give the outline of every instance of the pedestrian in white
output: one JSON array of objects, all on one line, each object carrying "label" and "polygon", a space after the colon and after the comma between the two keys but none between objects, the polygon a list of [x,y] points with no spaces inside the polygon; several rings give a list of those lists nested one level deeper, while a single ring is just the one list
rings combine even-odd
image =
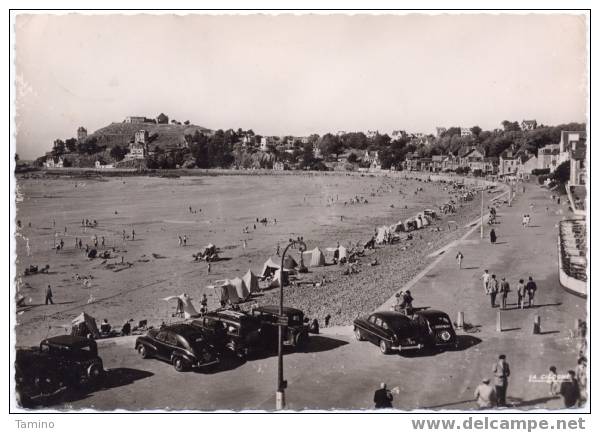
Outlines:
[{"label": "pedestrian in white", "polygon": [[484,293],[487,295],[488,293],[489,295],[489,289],[488,284],[489,286],[490,275],[487,269],[484,272],[484,273],[481,278],[483,282]]},{"label": "pedestrian in white", "polygon": [[462,253],[459,250],[457,256],[456,254],[456,259],[460,270],[461,268],[462,270],[462,261],[464,257]]}]

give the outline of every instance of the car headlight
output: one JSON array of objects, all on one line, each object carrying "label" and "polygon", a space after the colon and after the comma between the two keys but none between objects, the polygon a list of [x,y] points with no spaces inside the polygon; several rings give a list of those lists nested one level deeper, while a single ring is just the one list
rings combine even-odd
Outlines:
[{"label": "car headlight", "polygon": [[446,342],[450,340],[451,338],[451,334],[447,331],[443,331],[440,335],[441,340],[445,341]]}]

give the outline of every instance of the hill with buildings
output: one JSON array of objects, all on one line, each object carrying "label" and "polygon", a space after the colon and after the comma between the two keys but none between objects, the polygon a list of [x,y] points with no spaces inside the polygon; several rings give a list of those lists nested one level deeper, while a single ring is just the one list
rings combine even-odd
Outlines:
[{"label": "hill with buildings", "polygon": [[87,140],[95,140],[97,146],[110,149],[116,146],[127,147],[129,143],[135,141],[136,134],[140,131],[147,131],[147,136],[148,144],[154,147],[159,147],[165,150],[185,146],[185,135],[193,135],[197,131],[200,133],[211,133],[209,129],[197,125],[171,124],[159,124],[147,122],[132,123],[126,122],[114,123],[99,129],[88,136]]}]

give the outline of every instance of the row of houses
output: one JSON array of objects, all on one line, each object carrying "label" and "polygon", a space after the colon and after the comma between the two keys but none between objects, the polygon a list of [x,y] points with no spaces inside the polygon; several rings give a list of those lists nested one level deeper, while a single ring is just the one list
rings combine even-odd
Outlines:
[{"label": "row of houses", "polygon": [[530,174],[536,169],[541,170],[546,169],[552,172],[563,162],[570,161],[571,184],[576,185],[585,184],[587,180],[586,167],[586,151],[585,134],[581,131],[562,131],[560,142],[556,144],[550,144],[538,149],[538,156],[526,150],[518,150],[514,145],[503,151],[499,157],[490,157],[485,155],[484,151],[475,146],[461,149],[458,154],[436,155],[429,157],[420,157],[411,153],[407,154],[402,168],[411,171],[441,172],[446,171],[455,171],[460,168],[464,169],[468,168],[471,172],[478,170],[484,175],[515,176],[522,177]]}]

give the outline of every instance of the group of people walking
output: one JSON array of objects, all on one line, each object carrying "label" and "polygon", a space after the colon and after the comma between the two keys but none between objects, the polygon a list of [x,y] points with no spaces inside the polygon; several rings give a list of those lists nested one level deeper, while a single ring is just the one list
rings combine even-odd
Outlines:
[{"label": "group of people walking", "polygon": [[[508,304],[508,295],[511,291],[510,285],[504,276],[499,282],[495,274],[490,274],[486,268],[481,278],[483,285],[484,293],[490,297],[490,303],[492,308],[497,308],[496,302],[497,296],[500,295],[500,305],[501,309],[506,309]],[[530,275],[526,284],[523,279],[520,279],[516,287],[517,297],[517,308],[525,309],[525,303],[527,303],[527,307],[533,307],[536,293],[537,291],[537,285]]]}]

